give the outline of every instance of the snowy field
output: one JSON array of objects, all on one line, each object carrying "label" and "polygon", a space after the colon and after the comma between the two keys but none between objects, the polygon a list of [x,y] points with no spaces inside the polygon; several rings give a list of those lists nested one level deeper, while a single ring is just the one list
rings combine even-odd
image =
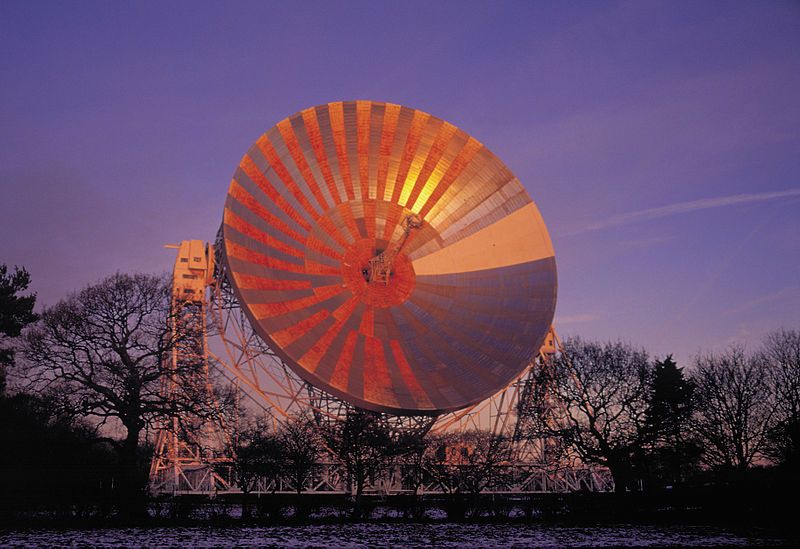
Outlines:
[{"label": "snowy field", "polygon": [[705,547],[788,546],[786,542],[776,539],[739,535],[716,527],[690,527],[636,526],[571,527],[526,525],[460,524],[355,524],[333,525],[325,525],[230,528],[175,527],[163,528],[126,528],[83,530],[40,530],[0,532],[0,547],[74,547],[81,546],[103,547],[166,546],[219,547],[285,546],[292,547],[373,547],[378,546],[417,547]]}]

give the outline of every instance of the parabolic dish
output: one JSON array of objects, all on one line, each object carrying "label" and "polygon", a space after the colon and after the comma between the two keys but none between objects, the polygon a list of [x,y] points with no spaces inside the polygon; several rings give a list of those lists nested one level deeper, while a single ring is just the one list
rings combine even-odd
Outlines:
[{"label": "parabolic dish", "polygon": [[551,241],[538,209],[511,171],[480,142],[451,124],[419,110],[370,100],[332,103],[309,108],[282,121],[259,138],[242,159],[229,188],[223,220],[224,254],[229,280],[254,329],[299,376],[315,386],[368,410],[404,414],[432,414],[460,409],[491,396],[519,376],[537,352],[552,322],[556,301],[556,265]]}]

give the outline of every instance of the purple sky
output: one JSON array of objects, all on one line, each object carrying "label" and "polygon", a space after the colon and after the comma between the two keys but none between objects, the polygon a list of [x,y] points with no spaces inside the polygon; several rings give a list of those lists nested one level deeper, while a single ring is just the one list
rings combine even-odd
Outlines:
[{"label": "purple sky", "polygon": [[41,304],[52,304],[67,293],[115,271],[161,272],[172,268],[173,254],[161,245],[185,239],[212,239],[219,225],[228,184],[240,157],[258,136],[281,119],[303,108],[330,101],[356,99],[391,101],[430,112],[463,128],[499,155],[526,186],[547,221],[556,250],[560,284],[556,324],[558,332],[602,339],[623,338],[658,354],[674,353],[684,364],[700,350],[718,349],[737,341],[755,345],[766,332],[780,326],[800,328],[800,5],[796,2],[328,2],[4,2],[0,3],[0,185],[0,261],[29,268]]}]

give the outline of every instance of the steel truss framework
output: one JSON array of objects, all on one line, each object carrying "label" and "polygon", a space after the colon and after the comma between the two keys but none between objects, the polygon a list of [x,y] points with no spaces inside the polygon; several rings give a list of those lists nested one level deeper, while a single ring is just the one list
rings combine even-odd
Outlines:
[{"label": "steel truss framework", "polygon": [[[194,394],[203,394],[213,407],[217,405],[209,378],[209,363],[207,323],[207,288],[212,280],[214,260],[212,248],[201,241],[185,241],[179,246],[173,273],[170,324],[172,340],[181,342],[173,347],[164,366],[171,374],[163,378],[161,391],[172,399],[177,398],[177,386],[192,386]],[[225,454],[230,442],[221,414],[217,413],[215,422],[184,414],[170,418],[157,434],[154,457],[150,470],[150,489],[156,493],[197,492],[233,488],[225,471],[231,461],[231,455]],[[191,337],[176,337],[179,331]]]},{"label": "steel truss framework", "polygon": [[[555,332],[551,329],[538,355],[521,377],[488,399],[465,409],[438,416],[417,416],[380,414],[380,419],[392,432],[438,433],[486,430],[513,441],[510,461],[501,467],[500,480],[487,493],[527,493],[584,491],[613,491],[613,481],[607,469],[580,464],[574,457],[565,460],[553,440],[525,437],[525,420],[532,412],[535,389],[533,380],[538,369],[547,367],[559,344]],[[319,424],[341,421],[354,406],[301,380],[255,333],[228,284],[222,261],[218,257],[205,291],[200,292],[204,299],[198,311],[209,319],[204,343],[206,363],[232,383],[249,402],[270,418],[275,429],[289,417],[310,413]],[[232,477],[229,456],[225,456],[225,445],[218,445],[215,452],[206,445],[205,452],[200,451],[198,441],[179,441],[174,430],[166,429],[159,433],[156,456],[151,472],[150,491],[157,494],[220,494],[241,492]],[[324,494],[348,494],[349,487],[343,466],[331,455],[321,462],[302,492]],[[365,489],[365,493],[394,494],[413,492],[413,465],[398,463],[389,468],[381,478],[377,478]],[[296,493],[296,489],[287,478],[257,480],[250,493]],[[416,494],[440,494],[443,488],[431,481],[416,487]],[[546,398],[544,406],[553,405]]]}]

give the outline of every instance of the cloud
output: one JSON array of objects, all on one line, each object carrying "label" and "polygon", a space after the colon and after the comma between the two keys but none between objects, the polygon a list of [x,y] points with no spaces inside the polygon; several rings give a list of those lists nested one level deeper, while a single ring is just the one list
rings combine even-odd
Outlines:
[{"label": "cloud", "polygon": [[721,316],[730,316],[738,314],[758,306],[779,301],[793,300],[800,297],[800,287],[796,286],[784,288],[778,291],[762,295],[721,312]]},{"label": "cloud", "polygon": [[784,191],[759,193],[751,194],[741,194],[683,202],[655,208],[651,208],[623,214],[598,222],[591,224],[584,228],[568,234],[573,235],[605,229],[611,227],[623,225],[697,211],[741,204],[760,202],[784,198],[800,197],[800,189],[791,189]]}]

